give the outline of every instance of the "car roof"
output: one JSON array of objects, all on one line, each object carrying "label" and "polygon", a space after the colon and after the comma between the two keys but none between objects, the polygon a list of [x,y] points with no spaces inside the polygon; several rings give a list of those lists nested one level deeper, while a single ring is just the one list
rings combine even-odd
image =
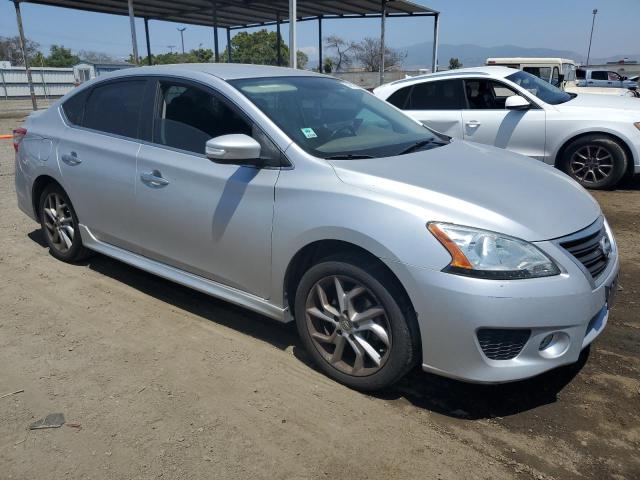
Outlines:
[{"label": "car roof", "polygon": [[418,83],[425,80],[432,80],[444,78],[463,78],[471,76],[486,76],[503,78],[513,73],[518,70],[512,68],[497,66],[484,66],[482,67],[474,67],[451,70],[440,72],[421,75],[398,80],[377,88],[380,88],[390,86],[394,87],[404,85],[408,85],[412,83]]},{"label": "car roof", "polygon": [[191,63],[187,64],[173,64],[141,67],[121,70],[108,74],[109,78],[139,75],[167,75],[194,76],[200,73],[210,74],[223,80],[229,80],[249,78],[272,77],[299,76],[325,76],[315,72],[276,66],[228,63]]}]

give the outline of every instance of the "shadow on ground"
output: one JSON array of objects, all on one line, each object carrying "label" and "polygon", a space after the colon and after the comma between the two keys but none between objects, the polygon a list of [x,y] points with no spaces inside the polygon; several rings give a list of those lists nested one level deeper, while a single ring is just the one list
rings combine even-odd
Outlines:
[{"label": "shadow on ground", "polygon": [[[370,394],[374,397],[390,401],[406,401],[417,407],[454,418],[471,420],[509,416],[555,402],[559,393],[580,371],[588,359],[589,349],[584,350],[577,364],[559,368],[528,380],[501,385],[481,385],[462,382],[423,372],[418,366],[396,385],[383,391]],[[78,268],[87,267],[170,305],[255,338],[282,350],[292,346],[295,357],[311,368],[317,370],[310,356],[301,345],[294,323],[284,324],[148,273],[111,258],[98,254],[79,264]],[[28,234],[29,238],[42,247],[46,246],[41,230],[35,230]]]}]

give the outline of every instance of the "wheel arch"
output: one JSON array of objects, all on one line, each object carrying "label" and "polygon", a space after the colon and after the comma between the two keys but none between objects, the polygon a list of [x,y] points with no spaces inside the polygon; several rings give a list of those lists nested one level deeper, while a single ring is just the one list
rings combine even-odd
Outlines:
[{"label": "wheel arch", "polygon": [[32,204],[33,210],[37,220],[40,216],[39,206],[41,194],[49,185],[54,184],[60,187],[66,194],[66,191],[62,185],[55,178],[51,176],[46,174],[42,174],[34,180],[31,192]]},{"label": "wheel arch", "polygon": [[554,160],[554,165],[556,168],[560,168],[563,155],[569,145],[573,142],[584,137],[594,135],[600,135],[614,141],[620,145],[627,155],[629,161],[627,163],[627,174],[633,174],[635,161],[632,150],[627,141],[620,136],[614,133],[601,130],[592,130],[578,133],[566,139],[556,153]]}]

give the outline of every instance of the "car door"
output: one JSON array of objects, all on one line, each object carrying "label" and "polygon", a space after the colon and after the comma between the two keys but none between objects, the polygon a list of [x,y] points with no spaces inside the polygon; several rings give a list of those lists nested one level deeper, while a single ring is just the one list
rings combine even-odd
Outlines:
[{"label": "car door", "polygon": [[464,80],[468,107],[462,113],[464,125],[464,139],[471,141],[491,145],[506,149],[541,160],[545,159],[545,148],[546,130],[545,125],[546,115],[543,109],[534,104],[528,110],[509,110],[505,108],[506,99],[510,96],[520,94],[509,86],[497,80],[479,78]]},{"label": "car door", "polygon": [[150,111],[152,125],[149,142],[142,145],[138,157],[136,177],[135,229],[138,233],[138,246],[141,254],[158,261],[264,298],[268,297],[270,284],[271,236],[275,184],[279,174],[279,168],[258,168],[214,163],[205,156],[205,142],[211,138],[226,134],[241,133],[251,135],[261,143],[263,157],[281,157],[275,145],[232,104],[215,91],[201,85],[177,79],[158,79],[154,107]]},{"label": "car door", "polygon": [[409,115],[431,128],[439,132],[455,138],[463,139],[462,120],[462,110],[464,106],[464,93],[462,80],[454,79],[435,80],[414,84],[397,91],[386,100],[405,111]]},{"label": "car door", "polygon": [[100,83],[94,87],[71,98],[63,107],[67,127],[57,148],[58,162],[64,186],[75,207],[80,223],[87,227],[98,240],[128,249],[132,247],[131,215],[133,210],[136,166],[136,157],[141,145],[139,140],[140,112],[147,82],[144,78],[134,79],[130,78]]},{"label": "car door", "polygon": [[[613,85],[610,83],[608,73],[605,71],[590,71],[590,78],[587,79],[587,86],[600,87],[609,87]],[[589,76],[589,72],[587,75]]]}]

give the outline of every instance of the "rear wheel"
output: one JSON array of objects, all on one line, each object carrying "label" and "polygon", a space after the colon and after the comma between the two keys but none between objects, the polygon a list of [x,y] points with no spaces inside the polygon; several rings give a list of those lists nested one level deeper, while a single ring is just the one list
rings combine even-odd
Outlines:
[{"label": "rear wheel", "polygon": [[67,262],[79,261],[91,255],[91,251],[83,247],[78,228],[79,223],[74,209],[67,195],[62,188],[55,184],[51,184],[45,188],[41,195],[39,204],[40,220],[45,239],[52,255],[58,259]]},{"label": "rear wheel", "polygon": [[597,189],[606,189],[614,187],[624,176],[627,170],[628,160],[626,152],[618,142],[608,137],[597,135],[588,135],[575,140],[564,151],[561,167],[564,171],[586,188]]},{"label": "rear wheel", "polygon": [[408,323],[416,320],[411,317],[410,309],[406,309],[394,282],[380,268],[370,267],[371,263],[356,257],[343,257],[323,261],[310,268],[303,276],[297,290],[295,304],[296,321],[299,333],[307,349],[317,364],[326,374],[347,386],[361,390],[374,390],[386,387],[400,379],[415,363],[417,350],[414,344],[417,340]]}]

